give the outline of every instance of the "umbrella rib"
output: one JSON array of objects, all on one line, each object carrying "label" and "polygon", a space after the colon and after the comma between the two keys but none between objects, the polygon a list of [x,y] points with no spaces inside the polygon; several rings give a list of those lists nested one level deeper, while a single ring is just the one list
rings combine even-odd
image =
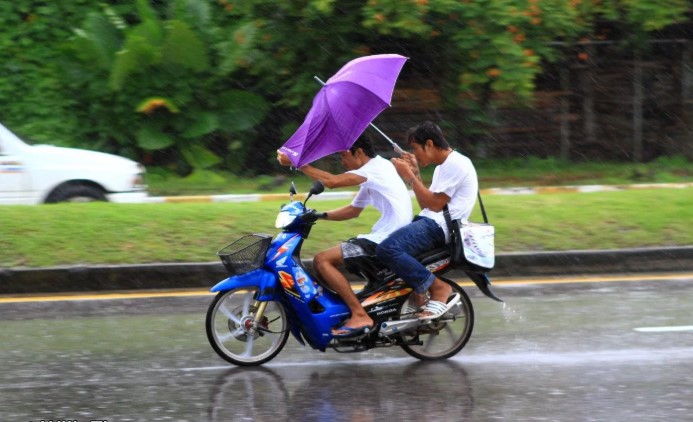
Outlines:
[{"label": "umbrella rib", "polygon": [[[348,84],[357,87],[364,90],[368,92],[372,92],[366,87],[360,84],[356,83],[352,81],[338,81],[338,83],[343,84]],[[388,102],[382,100],[380,97],[376,96],[378,100],[385,104],[385,105],[376,115],[371,121],[378,115],[381,111],[390,106]],[[332,120],[333,115],[331,106],[330,102],[326,100],[325,102],[326,106],[329,111],[329,115]],[[345,131],[340,131],[341,140],[345,140],[342,135]],[[330,82],[322,88],[323,89],[330,87]]]},{"label": "umbrella rib", "polygon": [[[330,86],[330,84],[338,83],[343,84],[348,84],[359,87],[367,91],[373,92],[367,87],[361,84],[348,80],[343,80],[345,81],[330,82],[322,88],[326,88]],[[394,87],[393,87],[389,96],[388,101],[383,101],[380,97],[376,95],[377,98],[385,103],[386,103],[387,106],[391,106],[392,92],[394,92]],[[378,77],[380,76],[376,76],[374,77]]]},{"label": "umbrella rib", "polygon": [[[325,104],[326,102],[326,107],[329,112],[327,115],[327,119],[335,121],[338,126],[339,126],[338,122],[334,119],[330,102],[328,101],[326,96]],[[344,142],[344,134],[343,136],[344,131],[340,130],[337,134],[340,138],[340,142]],[[324,131],[324,126],[323,129]]]}]

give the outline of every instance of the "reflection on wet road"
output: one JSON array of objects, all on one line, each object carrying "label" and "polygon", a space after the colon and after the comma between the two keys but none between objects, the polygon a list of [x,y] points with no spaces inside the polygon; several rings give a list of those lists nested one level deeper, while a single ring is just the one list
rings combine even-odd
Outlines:
[{"label": "reflection on wet road", "polygon": [[665,279],[606,283],[522,284],[497,285],[496,292],[506,300],[506,305],[496,304],[469,287],[476,313],[475,329],[469,344],[452,360],[437,362],[419,362],[394,347],[357,354],[322,353],[302,348],[293,338],[277,358],[261,368],[236,368],[228,365],[211,350],[204,332],[204,315],[212,296],[194,296],[66,301],[0,303],[0,421],[76,420],[141,421],[370,421],[383,420],[498,421],[614,421],[691,420],[693,390],[693,316],[689,310],[693,299],[693,277],[689,275]]}]

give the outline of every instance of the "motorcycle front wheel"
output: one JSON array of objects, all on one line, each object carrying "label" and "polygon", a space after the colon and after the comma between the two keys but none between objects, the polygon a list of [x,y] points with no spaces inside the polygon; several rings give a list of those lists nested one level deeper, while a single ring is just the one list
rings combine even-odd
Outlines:
[{"label": "motorcycle front wheel", "polygon": [[[233,364],[241,366],[255,366],[260,365],[274,358],[282,349],[286,343],[289,333],[288,323],[285,311],[281,304],[273,301],[265,302],[256,301],[257,288],[239,288],[222,292],[215,297],[209,307],[206,318],[206,328],[207,336],[212,347],[220,357]],[[261,316],[257,312],[262,308],[261,304],[266,304]]]},{"label": "motorcycle front wheel", "polygon": [[[466,292],[454,282],[448,279],[439,277],[453,288],[452,295],[460,293],[460,302],[454,306],[442,317],[418,328],[416,331],[402,335],[405,344],[401,346],[404,351],[410,355],[421,360],[433,360],[446,359],[458,353],[467,343],[471,335],[474,324],[474,314],[472,304]],[[404,302],[402,310],[406,308],[408,302]]]}]

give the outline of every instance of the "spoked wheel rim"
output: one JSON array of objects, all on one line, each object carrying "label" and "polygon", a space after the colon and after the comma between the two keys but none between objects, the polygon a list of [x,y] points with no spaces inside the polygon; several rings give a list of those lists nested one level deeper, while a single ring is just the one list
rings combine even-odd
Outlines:
[{"label": "spoked wheel rim", "polygon": [[262,302],[266,305],[262,316],[258,321],[257,314],[260,302],[256,301],[257,289],[253,288],[242,288],[220,293],[210,305],[207,316],[206,325],[208,338],[215,351],[223,358],[232,363],[244,366],[259,365],[275,357],[286,343],[288,336],[288,324],[283,306],[276,302]]},{"label": "spoked wheel rim", "polygon": [[[467,343],[472,333],[474,322],[473,308],[470,299],[461,287],[449,280],[442,279],[453,287],[451,297],[457,293],[460,297],[460,301],[442,318],[432,321],[429,325],[421,327],[417,332],[402,336],[405,341],[419,340],[422,345],[403,345],[402,347],[408,354],[422,360],[435,360],[448,358],[458,353]],[[408,305],[404,303],[403,310]]]}]

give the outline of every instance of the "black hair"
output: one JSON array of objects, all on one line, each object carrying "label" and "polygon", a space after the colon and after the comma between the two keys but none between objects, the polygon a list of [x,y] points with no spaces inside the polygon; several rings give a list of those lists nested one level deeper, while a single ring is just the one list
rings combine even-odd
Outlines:
[{"label": "black hair", "polygon": [[409,144],[414,143],[424,145],[428,139],[432,140],[434,147],[441,149],[446,149],[450,147],[443,135],[442,131],[439,126],[429,121],[426,121],[416,126],[411,128],[407,132],[407,140]]},{"label": "black hair", "polygon": [[361,148],[366,155],[370,158],[375,157],[375,153],[372,141],[370,135],[364,132],[359,137],[355,142],[350,148],[349,150],[353,156],[355,154],[357,149]]}]

